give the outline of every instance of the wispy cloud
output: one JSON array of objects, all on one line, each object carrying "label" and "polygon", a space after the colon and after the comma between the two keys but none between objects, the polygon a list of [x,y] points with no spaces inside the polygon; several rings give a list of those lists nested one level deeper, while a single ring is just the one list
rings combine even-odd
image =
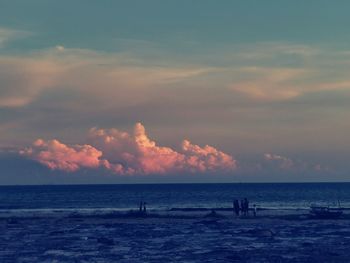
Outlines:
[{"label": "wispy cloud", "polygon": [[[110,55],[86,50],[68,49],[61,45],[59,45],[54,48],[26,56],[4,56],[0,57],[0,78],[2,87],[0,91],[0,107],[21,107],[29,104],[36,100],[39,96],[48,91],[53,90],[67,89],[90,96],[97,99],[107,100],[103,103],[107,104],[111,99],[112,95],[118,94],[117,99],[119,103],[124,103],[134,102],[145,99],[146,95],[162,87],[196,76],[203,74],[211,70],[210,68],[190,67],[175,67],[141,66],[133,64],[131,65],[127,58],[117,55]],[[113,103],[117,102],[113,99]]]},{"label": "wispy cloud", "polygon": [[27,37],[33,34],[27,31],[17,30],[9,28],[0,27],[0,48],[5,46],[8,43],[14,40],[15,40]]},{"label": "wispy cloud", "polygon": [[305,84],[298,83],[297,81],[308,75],[308,71],[303,69],[287,68],[268,68],[249,67],[240,69],[241,74],[245,76],[245,79],[236,82],[230,85],[230,89],[246,95],[254,99],[259,100],[271,101],[278,100],[285,100],[292,99],[301,95],[308,90],[305,88]]},{"label": "wispy cloud", "polygon": [[[110,54],[81,49],[71,49],[59,44],[53,48],[19,56],[0,56],[0,77],[2,88],[0,92],[0,107],[21,107],[30,104],[47,91],[67,89],[77,93],[83,93],[91,98],[105,100],[104,104],[108,104],[112,94],[118,94],[118,104],[133,101],[133,104],[159,92],[163,93],[175,84],[179,86],[185,86],[192,90],[196,89],[198,94],[203,89],[215,87],[218,93],[231,92],[230,96],[235,97],[236,94],[244,95],[247,99],[266,102],[291,100],[313,92],[344,89],[350,89],[348,75],[343,69],[332,75],[330,71],[317,63],[326,52],[322,52],[318,49],[302,45],[280,44],[272,44],[257,45],[253,50],[238,50],[233,56],[234,61],[229,65],[217,67],[208,65],[191,65],[188,61],[181,64],[169,61],[167,66],[161,65],[156,61],[145,61],[136,58],[129,54],[121,53]],[[267,61],[272,60],[283,61],[284,54],[291,54],[302,58],[308,61],[296,66],[277,66]],[[335,53],[332,62],[343,66],[343,61]],[[253,58],[245,58],[251,54]],[[329,76],[325,81],[324,75]]]},{"label": "wispy cloud", "polygon": [[[278,152],[293,147],[303,149],[313,145],[314,131],[318,134],[319,140],[326,141],[336,149],[348,146],[334,139],[335,130],[330,127],[341,125],[337,132],[344,136],[349,124],[343,121],[348,115],[346,100],[350,95],[349,78],[344,65],[348,57],[332,50],[294,45],[255,45],[256,54],[269,50],[265,58],[244,58],[238,54],[254,52],[254,44],[247,50],[238,49],[222,50],[220,54],[228,56],[226,65],[214,66],[215,58],[222,59],[217,53],[211,54],[212,64],[197,60],[191,63],[192,57],[180,61],[171,59],[171,54],[159,64],[159,57],[152,59],[138,57],[129,53],[109,53],[91,50],[69,48],[65,43],[58,41],[54,47],[15,55],[0,55],[0,108],[6,116],[0,120],[2,129],[2,145],[7,145],[28,143],[38,137],[45,138],[55,137],[70,141],[79,140],[78,133],[93,126],[113,127],[116,122],[122,130],[139,119],[157,128],[155,132],[160,141],[165,140],[173,145],[180,139],[187,136],[194,138],[203,145],[208,137],[227,152],[238,148],[242,151],[265,152],[266,148]],[[278,65],[285,54],[292,54],[292,62],[296,58],[301,60],[295,65]],[[284,140],[287,133],[290,140]],[[21,136],[24,130],[27,136]],[[325,63],[327,59],[331,66]],[[342,106],[338,103],[341,98]]]}]

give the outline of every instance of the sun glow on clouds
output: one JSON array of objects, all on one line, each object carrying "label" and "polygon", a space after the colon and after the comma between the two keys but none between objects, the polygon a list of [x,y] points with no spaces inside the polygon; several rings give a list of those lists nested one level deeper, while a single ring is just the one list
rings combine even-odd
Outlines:
[{"label": "sun glow on clouds", "polygon": [[180,151],[176,151],[168,147],[157,146],[155,142],[149,139],[147,135],[144,126],[140,123],[136,123],[133,134],[131,134],[114,129],[107,130],[94,128],[90,130],[88,138],[92,145],[66,145],[56,140],[44,141],[40,139],[36,140],[31,147],[23,150],[20,153],[54,170],[62,170],[68,172],[73,172],[83,168],[97,168],[101,167],[110,171],[115,174],[124,175],[172,174],[177,172],[200,173],[220,171],[227,172],[234,170],[237,166],[236,160],[231,156],[208,145],[202,147],[193,144],[187,140],[183,141]]},{"label": "sun glow on clouds", "polygon": [[83,167],[88,168],[96,168],[100,166],[100,162],[99,158],[102,156],[102,152],[93,147],[89,145],[78,145],[68,146],[56,140],[43,141],[42,139],[38,139],[33,143],[33,147],[24,150],[20,152],[20,153],[31,157],[51,169],[55,169],[62,170],[69,172],[73,172]]}]

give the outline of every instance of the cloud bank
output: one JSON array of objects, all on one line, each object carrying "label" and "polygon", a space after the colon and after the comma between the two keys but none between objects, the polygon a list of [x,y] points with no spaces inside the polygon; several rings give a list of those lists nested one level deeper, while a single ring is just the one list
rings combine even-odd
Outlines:
[{"label": "cloud bank", "polygon": [[45,141],[41,139],[36,140],[31,147],[25,149],[19,152],[23,155],[35,160],[53,170],[60,170],[68,172],[74,172],[83,168],[103,168],[108,170],[115,174],[122,175],[138,175],[161,174],[188,173],[227,172],[231,171],[237,168],[237,162],[233,157],[211,146],[207,145],[203,147],[193,144],[189,140],[184,140],[179,151],[175,151],[173,148],[159,146],[147,136],[144,126],[140,123],[137,123],[132,134],[114,129],[102,129],[92,128],[89,132],[88,140],[90,144],[80,145],[67,145],[62,143],[57,140],[51,140]]}]

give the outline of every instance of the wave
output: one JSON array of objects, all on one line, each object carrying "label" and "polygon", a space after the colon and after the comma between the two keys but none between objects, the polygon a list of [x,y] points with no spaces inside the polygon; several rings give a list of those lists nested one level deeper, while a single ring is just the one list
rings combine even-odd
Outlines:
[{"label": "wave", "polygon": [[[109,218],[116,217],[114,218],[123,217],[141,217],[146,215],[138,210],[138,208],[132,207],[117,208],[117,207],[94,208],[96,207],[88,208],[27,208],[5,207],[3,206],[0,210],[0,218],[26,218],[65,217],[73,217],[77,218],[82,217],[102,217]],[[148,208],[147,210],[149,215],[153,217],[176,217],[180,216],[187,217],[195,217],[199,215],[204,215],[214,211],[225,215],[229,215],[233,213],[232,207],[191,206],[185,207],[164,207]],[[310,207],[276,206],[258,206],[257,211],[269,213],[279,213],[283,211],[290,214],[307,212]],[[350,207],[341,207],[345,210],[350,210]],[[254,210],[251,206],[250,211]]]},{"label": "wave", "polygon": [[[141,214],[138,209],[132,208],[116,208],[113,207],[109,208],[46,208],[24,209],[20,208],[0,209],[0,218],[20,217],[24,218],[29,217],[91,217],[95,216],[102,217],[106,216],[107,217],[113,216],[117,217],[128,216],[137,216]],[[148,212],[154,215],[169,215],[171,214],[176,215],[183,214],[192,215],[190,214],[196,215],[206,213],[213,211],[227,213],[233,212],[233,209],[229,207],[172,207],[174,208],[158,209],[148,209]],[[294,208],[288,207],[282,208],[258,207],[257,209],[258,211],[269,210],[293,210],[298,211],[296,210],[307,209],[305,208]]]}]

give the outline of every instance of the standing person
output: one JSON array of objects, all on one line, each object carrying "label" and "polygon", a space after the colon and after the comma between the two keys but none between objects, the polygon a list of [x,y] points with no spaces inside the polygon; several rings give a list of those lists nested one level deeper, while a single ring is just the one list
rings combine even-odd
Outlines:
[{"label": "standing person", "polygon": [[257,207],[255,203],[253,206],[253,211],[254,217],[256,217],[257,211]]},{"label": "standing person", "polygon": [[245,213],[245,203],[243,198],[240,203],[240,208],[242,209],[240,209],[242,214],[244,215]]},{"label": "standing person", "polygon": [[143,202],[141,201],[139,205],[139,211],[141,214],[143,207]]},{"label": "standing person", "polygon": [[249,209],[249,202],[247,198],[245,198],[244,201],[245,211],[245,215],[248,215]]},{"label": "standing person", "polygon": [[234,211],[237,217],[239,216],[240,209],[239,202],[236,198],[233,203],[233,205]]},{"label": "standing person", "polygon": [[235,200],[233,200],[232,205],[232,210],[233,208],[232,212],[233,210],[233,215],[235,215]]},{"label": "standing person", "polygon": [[143,213],[146,213],[146,204],[148,203],[144,202],[143,203]]}]

